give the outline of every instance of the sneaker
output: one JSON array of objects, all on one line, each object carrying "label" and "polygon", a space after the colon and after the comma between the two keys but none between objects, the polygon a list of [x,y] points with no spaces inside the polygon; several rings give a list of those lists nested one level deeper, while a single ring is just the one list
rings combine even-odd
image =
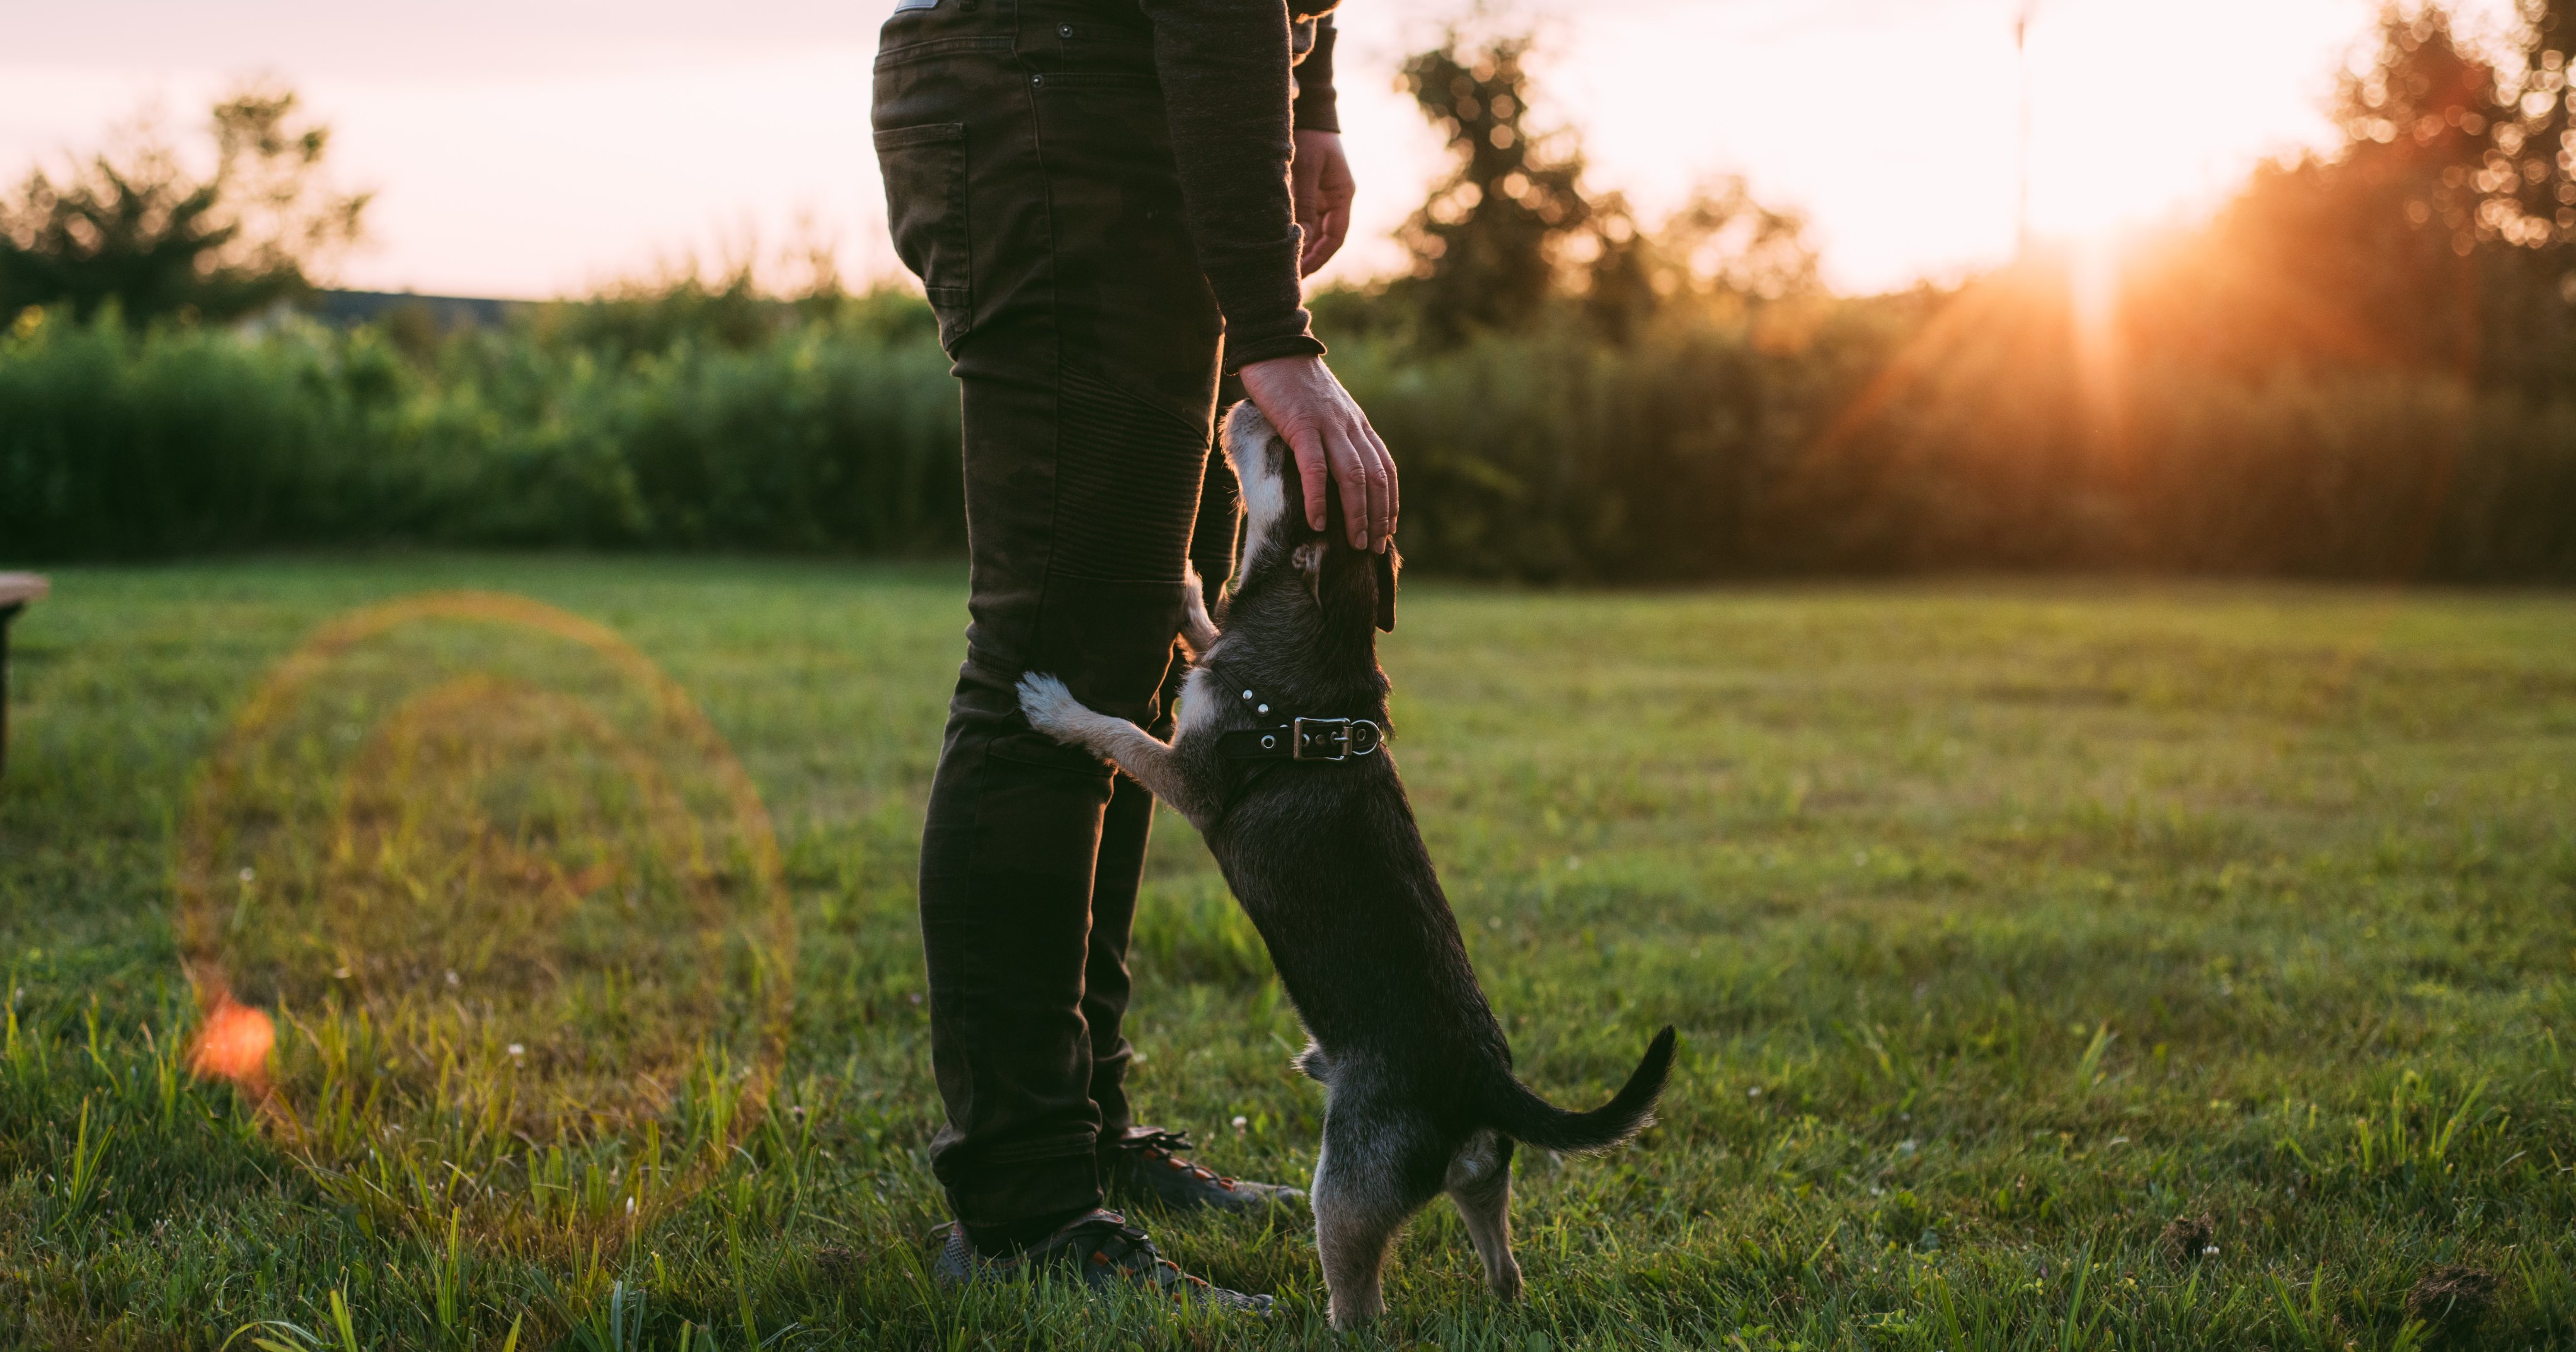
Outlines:
[{"label": "sneaker", "polygon": [[1299,1188],[1237,1179],[1221,1175],[1180,1156],[1177,1151],[1192,1148],[1186,1133],[1148,1127],[1130,1127],[1119,1137],[1104,1139],[1099,1153],[1104,1190],[1132,1203],[1150,1203],[1174,1210],[1201,1208],[1256,1214],[1278,1204],[1305,1203],[1308,1195]]},{"label": "sneaker", "polygon": [[1274,1301],[1268,1295],[1249,1295],[1213,1286],[1203,1279],[1183,1273],[1175,1264],[1162,1258],[1145,1233],[1115,1211],[1096,1210],[1067,1224],[1047,1238],[1004,1258],[976,1253],[962,1224],[950,1222],[947,1239],[935,1263],[934,1274],[945,1285],[958,1286],[977,1281],[1009,1280],[1021,1274],[1050,1271],[1074,1277],[1090,1288],[1107,1289],[1118,1283],[1140,1286],[1180,1302],[1256,1314],[1268,1314]]}]

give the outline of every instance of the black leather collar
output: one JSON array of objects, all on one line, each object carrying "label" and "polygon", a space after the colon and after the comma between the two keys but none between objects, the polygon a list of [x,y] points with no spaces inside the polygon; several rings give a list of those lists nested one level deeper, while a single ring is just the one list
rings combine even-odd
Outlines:
[{"label": "black leather collar", "polygon": [[[1384,742],[1383,730],[1375,721],[1364,719],[1286,715],[1285,723],[1226,732],[1218,736],[1218,754],[1230,759],[1341,763],[1375,754]],[[1230,686],[1239,692],[1238,699],[1254,717],[1279,717],[1254,688],[1225,682],[1219,688]]]}]

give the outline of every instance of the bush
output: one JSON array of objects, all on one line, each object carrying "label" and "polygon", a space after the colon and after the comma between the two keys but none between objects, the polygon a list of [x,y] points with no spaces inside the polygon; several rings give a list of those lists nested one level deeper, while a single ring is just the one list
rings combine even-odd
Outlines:
[{"label": "bush", "polygon": [[[2010,278],[1946,294],[1671,309],[1626,344],[1569,321],[1426,353],[1395,325],[1355,322],[1333,360],[1400,458],[1408,557],[1429,572],[1540,582],[1659,582],[1731,576],[1973,569],[2095,569],[2495,581],[2576,579],[2576,405],[2429,376],[2277,367],[2258,375],[2215,373],[2172,351],[2096,359],[2048,298],[2012,297]],[[515,328],[420,341],[292,323],[255,333],[25,319],[0,344],[0,555],[13,559],[136,558],[241,548],[375,543],[920,553],[963,545],[957,395],[919,302],[893,295],[801,302],[725,301],[720,326],[695,323],[701,295],[549,308]],[[1322,311],[1368,321],[1366,303],[1341,296]]]},{"label": "bush", "polygon": [[1394,345],[1346,344],[1336,362],[1403,467],[1407,558],[1430,570],[1539,581],[1666,581],[1740,575],[2063,569],[2502,581],[2576,578],[2576,406],[2429,376],[2280,370],[2258,379],[2225,379],[2176,360],[2126,363],[2096,382],[2073,357],[2072,338],[2024,335],[1940,348],[1903,302],[1883,299],[1735,323],[1674,322],[1629,347],[1599,343],[1571,325],[1478,341],[1448,356],[1409,359]]},{"label": "bush", "polygon": [[341,345],[301,333],[249,344],[217,332],[172,328],[131,336],[110,317],[87,325],[22,321],[0,352],[0,540],[13,557],[62,558],[164,555],[317,538],[381,508],[362,500],[386,467],[367,463],[389,413],[409,381],[398,360],[362,337]]},{"label": "bush", "polygon": [[550,345],[528,331],[462,335],[413,360],[368,327],[342,334],[298,321],[255,335],[167,325],[132,334],[108,318],[85,324],[26,318],[0,344],[0,553],[27,559],[136,558],[251,547],[390,542],[920,552],[962,542],[955,393],[939,352],[863,314],[791,324],[740,350],[679,343],[609,364],[587,348]]}]

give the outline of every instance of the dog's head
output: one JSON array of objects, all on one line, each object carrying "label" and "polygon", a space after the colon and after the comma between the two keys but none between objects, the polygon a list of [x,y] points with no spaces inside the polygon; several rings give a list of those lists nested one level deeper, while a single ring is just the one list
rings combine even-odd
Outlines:
[{"label": "dog's head", "polygon": [[1307,525],[1301,474],[1292,449],[1248,399],[1237,404],[1224,420],[1222,445],[1239,485],[1246,523],[1235,576],[1240,587],[1265,568],[1282,567],[1300,575],[1317,606],[1329,611],[1349,602],[1363,606],[1379,630],[1394,630],[1399,556],[1391,541],[1384,552],[1372,553],[1349,546],[1338,492],[1325,492],[1326,522],[1322,531]]}]

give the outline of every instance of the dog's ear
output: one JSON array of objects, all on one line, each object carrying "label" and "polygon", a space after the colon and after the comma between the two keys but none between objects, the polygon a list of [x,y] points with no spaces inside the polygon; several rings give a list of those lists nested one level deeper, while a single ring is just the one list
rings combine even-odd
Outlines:
[{"label": "dog's ear", "polygon": [[1329,552],[1328,547],[1319,540],[1296,546],[1291,553],[1291,563],[1299,572],[1306,588],[1317,607],[1321,608],[1320,595],[1323,569]]},{"label": "dog's ear", "polygon": [[1397,576],[1400,562],[1395,545],[1390,538],[1384,551],[1374,556],[1376,592],[1375,623],[1378,630],[1392,632],[1396,626],[1396,604]]}]

